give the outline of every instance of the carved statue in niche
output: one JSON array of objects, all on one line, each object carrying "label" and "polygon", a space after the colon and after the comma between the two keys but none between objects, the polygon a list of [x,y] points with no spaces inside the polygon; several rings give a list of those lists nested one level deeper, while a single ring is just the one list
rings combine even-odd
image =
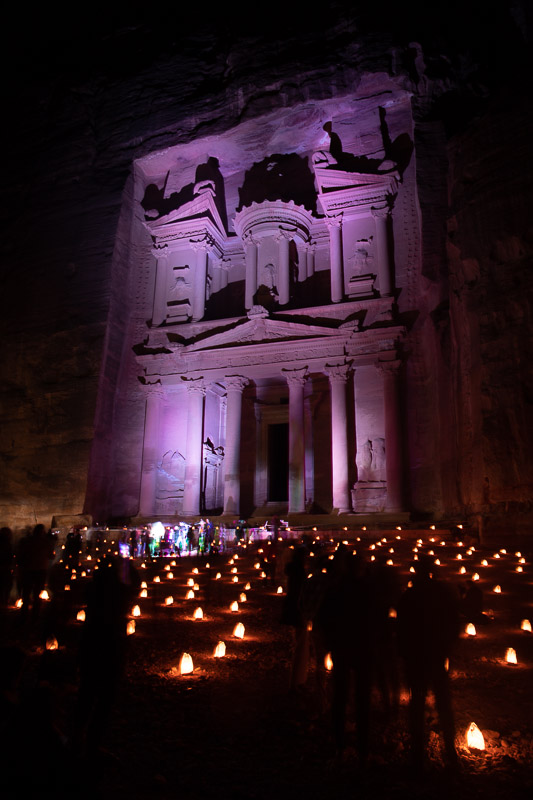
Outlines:
[{"label": "carved statue in niche", "polygon": [[218,509],[223,503],[223,492],[222,483],[220,479],[220,470],[224,457],[224,448],[221,446],[215,447],[213,441],[208,437],[203,445],[204,476],[203,477],[202,504],[204,511],[212,512]]},{"label": "carved statue in niche", "polygon": [[172,299],[185,299],[188,295],[190,287],[190,283],[188,279],[190,269],[187,265],[183,267],[174,268],[172,278],[172,283],[169,292]]},{"label": "carved statue in niche", "polygon": [[163,456],[161,460],[157,465],[157,500],[179,499],[183,498],[185,466],[185,457],[178,451],[169,450]]},{"label": "carved statue in niche", "polygon": [[372,441],[372,464],[371,466],[374,480],[385,480],[386,474],[385,442],[383,438],[378,437]]},{"label": "carved statue in niche", "polygon": [[374,481],[381,481],[385,480],[386,474],[385,468],[386,464],[385,455],[385,442],[383,438],[378,437],[372,440],[367,439],[362,446],[358,461],[358,480],[363,482]]},{"label": "carved statue in niche", "polygon": [[355,250],[351,258],[353,266],[353,274],[362,275],[372,272],[372,268],[374,257],[372,252],[373,248],[373,237],[371,236],[367,239],[363,239],[357,240]]}]

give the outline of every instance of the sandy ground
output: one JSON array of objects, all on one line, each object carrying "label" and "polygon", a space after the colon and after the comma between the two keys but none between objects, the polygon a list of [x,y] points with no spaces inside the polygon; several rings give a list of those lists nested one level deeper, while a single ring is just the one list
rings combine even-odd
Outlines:
[{"label": "sandy ground", "polygon": [[[450,542],[444,546],[426,541],[423,550],[434,549],[441,560],[440,576],[456,583],[479,573],[488,621],[473,638],[462,634],[450,665],[460,760],[460,774],[450,776],[443,766],[437,714],[430,699],[427,710],[428,764],[423,775],[414,775],[408,767],[407,696],[404,692],[398,718],[386,719],[377,696],[373,705],[369,764],[361,769],[354,748],[354,724],[348,719],[348,747],[342,759],[335,756],[329,715],[329,674],[311,655],[307,688],[296,696],[288,692],[292,647],[292,629],[280,624],[282,596],[254,567],[258,559],[256,548],[241,551],[232,565],[230,553],[207,559],[183,558],[171,568],[174,578],[167,579],[162,558],[139,569],[140,578],[148,583],[148,598],[140,600],[135,634],[128,637],[127,668],[103,740],[104,753],[98,759],[78,760],[58,746],[53,754],[58,772],[71,768],[59,789],[51,782],[40,789],[35,774],[21,776],[19,789],[27,784],[34,797],[65,794],[107,798],[262,798],[302,796],[308,798],[517,798],[533,796],[533,635],[520,630],[521,619],[533,619],[532,569],[528,553],[520,574],[515,550],[494,560],[495,550],[468,550]],[[77,693],[76,659],[82,623],[76,622],[76,613],[83,603],[85,578],[71,584],[69,620],[56,651],[43,651],[37,630],[18,632],[15,623],[18,610],[10,611],[8,639],[14,630],[27,656],[20,691],[37,677],[48,688],[53,725],[65,742]],[[389,555],[406,586],[414,541],[390,541],[380,545],[395,552]],[[464,733],[473,720],[485,734],[486,751],[467,750]],[[191,654],[195,666],[192,675],[179,674],[179,662],[183,651]],[[228,609],[249,581],[250,587],[237,613]],[[516,649],[518,665],[506,664],[505,651],[509,646]],[[213,650],[220,639],[226,643],[226,657],[213,658]],[[185,600],[191,576],[199,584],[193,600]],[[232,635],[238,620],[246,627],[242,641]],[[371,557],[370,541],[353,545]],[[203,609],[204,620],[192,619],[198,605]],[[35,740],[28,738],[29,764]],[[165,607],[164,598],[172,594],[174,604]],[[237,568],[238,583],[233,582],[232,568]],[[492,591],[497,583],[503,588],[499,595]],[[459,574],[460,565],[466,565],[466,575]]]}]

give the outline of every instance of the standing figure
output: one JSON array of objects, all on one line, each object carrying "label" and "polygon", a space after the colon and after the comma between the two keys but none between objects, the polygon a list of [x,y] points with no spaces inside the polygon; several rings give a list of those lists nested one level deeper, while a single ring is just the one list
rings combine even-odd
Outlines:
[{"label": "standing figure", "polygon": [[413,767],[418,768],[423,766],[425,747],[424,719],[425,715],[425,701],[428,690],[433,691],[441,725],[447,763],[453,769],[457,764],[457,755],[455,747],[455,729],[447,664],[453,645],[459,634],[460,624],[457,598],[449,585],[432,577],[430,560],[420,558],[415,562],[417,571],[412,586],[403,593],[398,606],[398,629],[400,654],[404,661],[407,681],[411,696],[409,714]]}]

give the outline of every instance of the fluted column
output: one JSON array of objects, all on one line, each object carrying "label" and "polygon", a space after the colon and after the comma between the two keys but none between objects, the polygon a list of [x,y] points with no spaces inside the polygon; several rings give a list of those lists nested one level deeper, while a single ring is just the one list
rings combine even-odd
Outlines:
[{"label": "fluted column", "polygon": [[332,302],[340,302],[344,295],[343,253],[342,250],[342,215],[337,215],[339,216],[326,218],[326,223],[329,230],[330,244],[330,269],[331,291],[331,298]]},{"label": "fluted column", "polygon": [[152,324],[155,326],[161,325],[166,319],[168,279],[168,248],[166,244],[162,246],[154,248],[152,252],[156,259],[156,271],[152,320]]},{"label": "fluted column", "polygon": [[281,230],[277,236],[278,246],[278,275],[277,286],[280,306],[288,303],[290,298],[290,281],[289,258],[289,244],[291,236],[290,233]]},{"label": "fluted column", "polygon": [[289,389],[289,502],[288,509],[289,513],[303,513],[305,509],[305,458],[304,435],[304,389],[307,367],[291,371],[284,371]]},{"label": "fluted column", "polygon": [[349,483],[348,455],[346,385],[350,366],[345,364],[338,365],[326,365],[326,372],[329,378],[331,394],[332,481],[333,497],[333,508],[338,510],[338,513],[345,513],[351,510]]},{"label": "fluted column", "polygon": [[227,391],[226,442],[224,465],[224,514],[231,514],[238,515],[240,511],[240,451],[241,429],[242,399],[242,393],[249,380],[241,376],[229,376],[224,379]]},{"label": "fluted column", "polygon": [[196,254],[196,263],[193,278],[192,317],[193,322],[201,320],[205,312],[206,288],[208,256],[208,243],[205,238],[203,241],[191,242],[191,247]]},{"label": "fluted column", "polygon": [[400,511],[404,509],[403,486],[403,467],[401,435],[401,419],[399,401],[399,369],[401,361],[382,362],[377,365],[383,376],[384,411],[385,421],[385,449],[387,492],[387,511]]},{"label": "fluted column", "polygon": [[202,472],[203,412],[205,390],[204,380],[200,378],[187,381],[188,401],[186,451],[185,484],[182,510],[184,515],[196,515],[200,513],[201,476]]},{"label": "fluted column", "polygon": [[154,387],[150,386],[147,389],[142,464],[139,506],[139,514],[143,516],[153,516],[155,512],[157,477],[157,461],[159,453],[159,436],[160,412],[163,393],[161,386]]},{"label": "fluted column", "polygon": [[372,214],[375,220],[377,260],[380,291],[380,296],[388,296],[392,294],[391,261],[389,242],[389,234],[390,214],[388,208],[382,209],[373,209]]},{"label": "fluted column", "polygon": [[245,260],[246,264],[245,287],[245,306],[246,310],[250,310],[254,304],[254,297],[257,291],[257,274],[258,246],[256,241],[251,234],[247,234],[245,238]]}]

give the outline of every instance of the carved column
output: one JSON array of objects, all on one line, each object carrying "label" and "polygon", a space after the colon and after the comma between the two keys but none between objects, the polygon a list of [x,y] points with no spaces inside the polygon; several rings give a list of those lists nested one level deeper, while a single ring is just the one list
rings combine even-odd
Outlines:
[{"label": "carved column", "polygon": [[188,402],[186,450],[185,484],[182,511],[184,515],[198,515],[200,511],[201,477],[202,473],[203,412],[205,391],[203,378],[187,381]]},{"label": "carved column", "polygon": [[257,291],[257,274],[258,246],[257,241],[248,233],[245,238],[245,256],[246,266],[245,289],[245,306],[246,310],[250,310],[254,304],[254,297]]},{"label": "carved column", "polygon": [[342,214],[335,217],[329,217],[325,220],[329,230],[330,244],[330,269],[331,291],[331,298],[332,302],[337,302],[341,301],[344,295],[343,253],[342,250]]},{"label": "carved column", "polygon": [[289,372],[284,370],[289,389],[289,502],[288,509],[289,513],[303,513],[305,509],[305,460],[304,437],[304,389],[307,367]]},{"label": "carved column", "polygon": [[375,221],[376,237],[376,250],[380,291],[381,296],[390,296],[392,292],[391,265],[391,261],[389,245],[389,234],[390,214],[388,208],[382,209],[374,209],[371,211]]},{"label": "carved column", "polygon": [[163,397],[162,387],[159,385],[147,387],[145,420],[141,478],[139,508],[139,514],[143,516],[153,516],[155,512],[157,477],[157,461],[159,453],[159,431],[161,404]]},{"label": "carved column", "polygon": [[306,270],[308,279],[314,274],[314,266],[315,244],[309,243],[306,250],[307,259]]},{"label": "carved column", "polygon": [[240,511],[240,449],[242,402],[242,393],[249,379],[239,376],[229,376],[224,379],[227,391],[226,442],[224,465],[224,514],[231,514],[238,515]]},{"label": "carved column", "polygon": [[277,236],[278,246],[278,273],[277,286],[279,298],[279,304],[284,305],[288,303],[290,298],[290,276],[289,245],[291,234],[281,230]]},{"label": "carved column", "polygon": [[193,278],[192,317],[193,322],[201,320],[205,312],[206,287],[208,256],[208,242],[205,238],[203,241],[191,242],[191,247],[196,254],[196,263]]},{"label": "carved column", "polygon": [[167,245],[154,248],[152,252],[156,259],[156,271],[152,323],[155,326],[161,325],[166,319],[167,300],[168,278],[168,256],[169,254]]},{"label": "carved column", "polygon": [[383,377],[384,410],[385,420],[385,449],[387,492],[387,511],[400,511],[404,509],[403,490],[401,427],[401,420],[399,402],[399,369],[401,361],[383,362],[376,364]]},{"label": "carved column", "polygon": [[350,366],[345,364],[338,365],[327,365],[325,371],[329,378],[331,394],[332,481],[333,497],[333,508],[337,509],[339,514],[351,511],[349,484],[348,457],[347,416],[346,385]]}]

